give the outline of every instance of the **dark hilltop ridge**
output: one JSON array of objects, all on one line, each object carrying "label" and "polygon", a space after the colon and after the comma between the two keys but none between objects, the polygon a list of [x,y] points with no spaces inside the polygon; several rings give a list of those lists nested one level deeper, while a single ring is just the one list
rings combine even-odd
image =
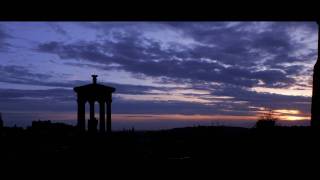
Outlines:
[{"label": "dark hilltop ridge", "polygon": [[283,161],[287,163],[292,161],[319,160],[319,139],[320,135],[319,130],[309,127],[281,127],[281,126],[246,128],[217,126],[204,126],[180,128],[156,131],[136,131],[132,130],[124,131],[116,131],[111,134],[101,133],[79,132],[76,127],[60,123],[52,123],[49,121],[36,121],[29,127],[25,129],[14,127],[9,128],[5,127],[1,129],[1,150],[2,162],[15,163],[25,162],[50,163],[58,162],[61,163],[93,163],[97,161],[106,162],[137,162],[152,160],[170,161],[203,160],[208,160],[217,163],[226,163],[232,161],[252,161],[256,162],[273,161]]}]

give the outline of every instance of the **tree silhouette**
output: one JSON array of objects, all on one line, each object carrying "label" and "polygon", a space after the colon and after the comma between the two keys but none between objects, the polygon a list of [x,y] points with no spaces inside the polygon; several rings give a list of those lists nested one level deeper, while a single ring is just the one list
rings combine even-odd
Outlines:
[{"label": "tree silhouette", "polygon": [[273,110],[269,109],[267,109],[265,113],[262,114],[262,117],[261,115],[256,123],[256,128],[267,128],[276,126],[276,122],[278,121],[278,117],[277,119],[276,115]]}]

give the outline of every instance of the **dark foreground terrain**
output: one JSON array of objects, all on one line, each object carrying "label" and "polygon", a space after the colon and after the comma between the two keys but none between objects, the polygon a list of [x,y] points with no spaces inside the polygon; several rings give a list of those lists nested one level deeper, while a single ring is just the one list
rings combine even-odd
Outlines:
[{"label": "dark foreground terrain", "polygon": [[108,162],[107,164],[114,162],[134,162],[138,163],[148,161],[186,161],[195,160],[208,161],[216,164],[241,163],[245,161],[251,163],[273,162],[280,163],[285,163],[308,162],[312,161],[319,162],[320,151],[319,130],[312,129],[308,127],[294,127],[252,128],[218,127],[192,127],[160,131],[146,132],[135,132],[131,131],[121,132],[115,132],[110,135],[103,134],[79,134],[69,129],[49,130],[9,128],[3,130],[1,138],[1,162],[17,164],[23,162],[42,163],[58,163],[62,164],[67,163],[83,163],[92,164],[96,162]]}]

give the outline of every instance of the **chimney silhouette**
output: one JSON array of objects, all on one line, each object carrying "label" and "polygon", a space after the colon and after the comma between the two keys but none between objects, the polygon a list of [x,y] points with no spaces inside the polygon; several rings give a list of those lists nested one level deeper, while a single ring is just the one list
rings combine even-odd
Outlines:
[{"label": "chimney silhouette", "polygon": [[319,28],[319,23],[320,21],[317,21],[318,27],[318,54],[317,61],[314,67],[313,82],[312,100],[311,113],[311,126],[316,128],[320,128],[320,71],[319,52],[319,39],[320,35]]},{"label": "chimney silhouette", "polygon": [[97,76],[99,75],[92,75],[93,80],[93,84],[97,84]]}]

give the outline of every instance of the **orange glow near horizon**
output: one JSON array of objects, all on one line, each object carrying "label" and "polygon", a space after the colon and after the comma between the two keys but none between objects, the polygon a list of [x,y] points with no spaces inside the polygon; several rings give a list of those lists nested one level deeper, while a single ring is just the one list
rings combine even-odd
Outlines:
[{"label": "orange glow near horizon", "polygon": [[312,89],[308,87],[308,88],[301,89],[289,88],[274,88],[258,87],[254,87],[250,89],[259,93],[267,93],[276,94],[292,96],[302,96],[311,97],[312,95]]},{"label": "orange glow near horizon", "polygon": [[[114,114],[113,116],[113,120],[120,121],[126,120],[139,121],[154,121],[163,120],[184,121],[218,121],[216,120],[229,121],[250,120],[254,121],[258,119],[258,117],[254,115],[250,116],[250,115],[245,116],[235,115],[207,115],[193,114],[189,115],[181,114]],[[281,114],[277,114],[276,116],[279,120],[284,121],[293,121],[310,120],[310,116],[302,116],[304,115],[299,116],[299,114],[293,115]],[[295,113],[297,112],[292,111]]]},{"label": "orange glow near horizon", "polygon": [[[115,121],[134,121],[138,122],[145,121],[163,121],[161,120],[168,121],[195,121],[193,122],[200,121],[233,121],[250,120],[254,121],[259,119],[259,115],[267,112],[261,109],[260,111],[255,111],[258,113],[255,115],[212,115],[190,114],[191,115],[185,114],[116,114],[112,114],[112,119]],[[301,120],[305,121],[310,120],[310,114],[304,114],[298,110],[290,109],[278,109],[274,111],[274,115],[278,120],[283,121],[301,121]],[[60,112],[62,113],[50,112],[37,113],[27,112],[22,112],[25,113],[32,114],[36,120],[76,120],[76,112]],[[99,119],[99,113],[96,112],[95,116]]]},{"label": "orange glow near horizon", "polygon": [[163,120],[167,120],[186,121],[199,121],[228,120],[256,120],[256,116],[244,116],[224,115],[203,115],[195,114],[191,115],[177,114],[114,114],[113,117],[114,120],[118,120],[120,121],[128,118],[131,120],[138,121],[142,121]]},{"label": "orange glow near horizon", "polygon": [[[298,110],[294,109],[278,109],[271,111],[273,112],[273,116],[279,120],[286,121],[297,121],[306,120],[310,120],[310,114],[305,114]],[[259,111],[257,111],[258,115],[259,116],[260,116],[268,112],[268,110],[264,108],[259,108]]]},{"label": "orange glow near horizon", "polygon": [[310,117],[308,116],[291,116],[285,115],[287,116],[280,116],[280,120],[293,121],[310,120]]},{"label": "orange glow near horizon", "polygon": [[298,110],[294,110],[282,109],[277,109],[279,110],[275,110],[274,112],[284,114],[292,114],[297,115],[302,113]]}]

